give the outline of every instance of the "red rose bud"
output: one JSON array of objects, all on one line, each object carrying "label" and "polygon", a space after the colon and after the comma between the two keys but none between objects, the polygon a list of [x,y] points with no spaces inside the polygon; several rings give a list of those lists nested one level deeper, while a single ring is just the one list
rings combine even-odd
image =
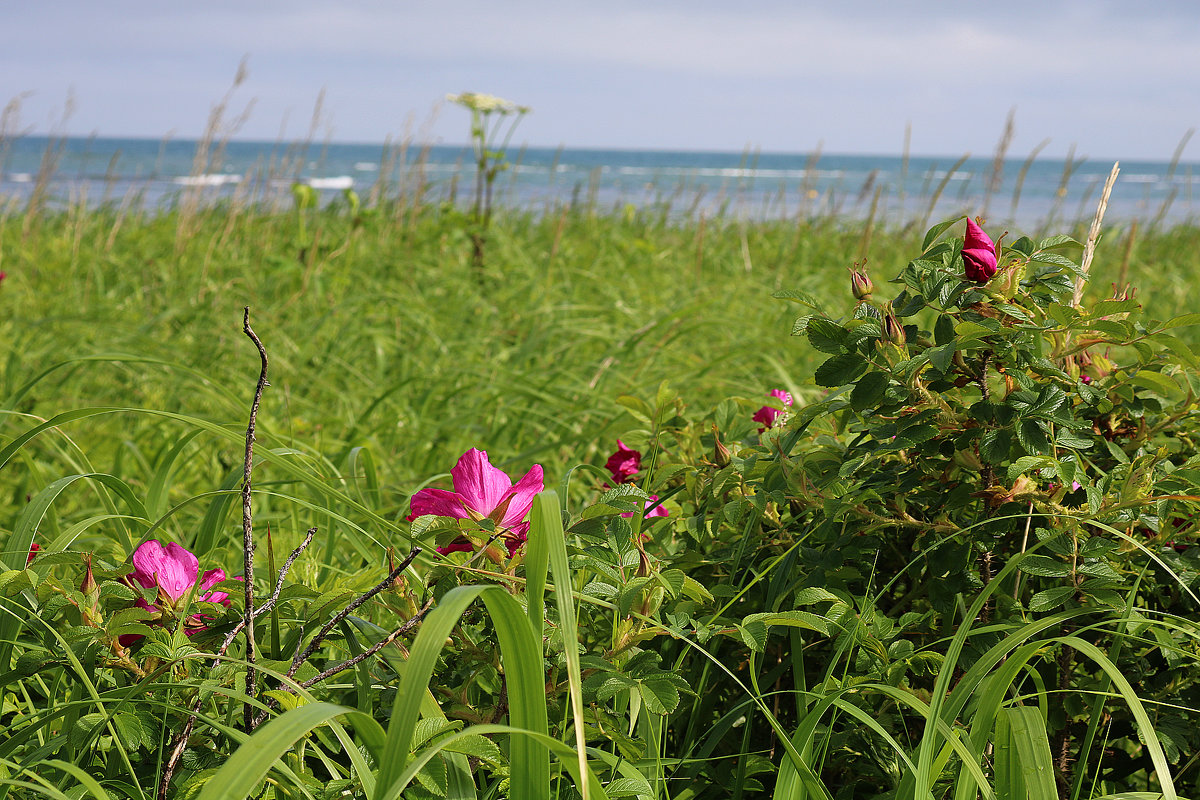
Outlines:
[{"label": "red rose bud", "polygon": [[865,261],[861,262],[862,269],[859,268],[860,264],[857,262],[850,268],[852,293],[856,300],[861,301],[869,300],[874,288],[873,284],[866,272],[865,265]]},{"label": "red rose bud", "polygon": [[968,218],[966,234],[962,251],[962,255],[965,267],[966,279],[982,284],[986,283],[996,274],[998,267],[998,261],[995,245],[976,222]]}]

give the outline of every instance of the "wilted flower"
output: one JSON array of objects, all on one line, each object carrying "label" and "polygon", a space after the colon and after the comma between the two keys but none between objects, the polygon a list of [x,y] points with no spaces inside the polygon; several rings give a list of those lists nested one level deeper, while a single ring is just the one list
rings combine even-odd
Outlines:
[{"label": "wilted flower", "polygon": [[641,453],[626,446],[619,438],[616,452],[611,455],[605,465],[612,475],[614,483],[627,483],[640,471],[641,463]]},{"label": "wilted flower", "polygon": [[995,245],[976,222],[968,217],[966,234],[962,251],[965,268],[966,278],[980,284],[986,283],[996,274],[998,266],[998,259]]},{"label": "wilted flower", "polygon": [[[486,452],[473,448],[462,455],[451,472],[455,492],[433,488],[420,489],[410,500],[409,522],[421,516],[431,515],[476,521],[490,519],[502,537],[511,557],[526,539],[530,523],[526,520],[535,496],[544,489],[543,468],[536,464],[514,485],[508,475],[491,465]],[[444,554],[457,551],[470,551],[473,547],[467,542],[456,542],[438,550]]]},{"label": "wilted flower", "polygon": [[865,260],[862,262],[857,262],[850,268],[852,293],[856,300],[861,301],[869,300],[874,288],[873,284],[866,271]]},{"label": "wilted flower", "polygon": [[[157,596],[154,603],[148,603],[140,597],[136,603],[138,607],[160,614],[174,612],[193,587],[197,587],[195,601],[217,603],[227,607],[230,603],[228,592],[209,590],[226,579],[226,574],[221,568],[210,570],[200,576],[197,556],[173,541],[165,546],[157,540],[149,540],[138,546],[132,556],[133,572],[125,576],[125,581],[133,588],[157,589]],[[185,631],[189,636],[207,629],[208,616],[196,612],[185,619]],[[127,644],[141,637],[136,635],[121,636],[121,644]]]},{"label": "wilted flower", "polygon": [[[753,415],[752,419],[761,425],[759,432],[763,431],[774,426],[779,417],[785,413],[782,409],[769,405],[764,405]],[[793,399],[789,392],[778,389],[769,392],[769,396],[777,398],[786,407],[793,405]]]}]

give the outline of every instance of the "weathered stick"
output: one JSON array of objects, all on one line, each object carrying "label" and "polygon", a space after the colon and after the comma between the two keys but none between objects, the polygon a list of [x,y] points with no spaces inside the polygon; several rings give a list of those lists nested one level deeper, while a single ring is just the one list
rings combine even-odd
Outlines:
[{"label": "weathered stick", "polygon": [[[251,698],[257,695],[255,663],[254,607],[253,598],[254,572],[254,551],[251,494],[253,451],[257,416],[263,391],[267,384],[268,358],[263,345],[249,324],[249,306],[244,308],[243,331],[254,343],[260,355],[261,367],[247,426],[242,493],[244,567],[243,571],[245,604],[244,611],[244,626],[246,642],[246,665],[245,694]],[[244,728],[247,734],[252,731],[253,713],[248,702],[244,707]]]}]

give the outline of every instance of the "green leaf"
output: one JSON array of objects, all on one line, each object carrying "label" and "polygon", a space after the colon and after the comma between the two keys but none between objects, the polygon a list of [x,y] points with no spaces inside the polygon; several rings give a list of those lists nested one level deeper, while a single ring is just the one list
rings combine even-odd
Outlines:
[{"label": "green leaf", "polygon": [[1040,577],[1065,577],[1071,574],[1071,566],[1049,556],[1039,555],[1027,555],[1020,560],[1019,569],[1028,574]]},{"label": "green leaf", "polygon": [[1200,313],[1190,313],[1174,317],[1162,324],[1163,330],[1179,327],[1200,324]]},{"label": "green leaf", "polygon": [[869,366],[869,362],[861,356],[848,353],[833,356],[817,368],[814,375],[814,380],[818,385],[828,387],[837,387],[854,382]]},{"label": "green leaf", "polygon": [[965,217],[956,217],[934,225],[929,229],[924,238],[922,244],[922,253],[927,253],[930,248],[947,229],[961,221]]},{"label": "green leaf", "polygon": [[992,428],[985,432],[980,441],[979,452],[981,459],[988,463],[997,465],[1007,460],[1011,447],[1012,438],[1009,430]]},{"label": "green leaf", "polygon": [[883,396],[890,381],[889,375],[879,371],[873,371],[866,374],[857,381],[850,395],[850,406],[856,411],[861,411],[875,406]]},{"label": "green leaf", "polygon": [[839,354],[845,350],[844,343],[846,339],[847,333],[843,327],[824,317],[814,316],[808,322],[806,329],[807,337],[811,345],[819,351],[830,354]]},{"label": "green leaf", "polygon": [[1163,373],[1150,370],[1140,370],[1130,379],[1133,384],[1147,388],[1168,398],[1176,398],[1182,396],[1183,391],[1175,380]]},{"label": "green leaf", "polygon": [[952,339],[945,344],[934,347],[925,351],[931,365],[938,371],[942,373],[947,373],[952,362],[956,349],[956,342]]},{"label": "green leaf", "polygon": [[649,678],[640,683],[640,692],[647,707],[651,712],[659,715],[673,713],[680,703],[680,694],[678,689],[671,678],[677,678],[677,676]]},{"label": "green leaf", "polygon": [[1029,606],[1031,611],[1040,613],[1052,610],[1066,603],[1074,594],[1076,590],[1074,586],[1061,586],[1048,589],[1037,593],[1031,598]]}]

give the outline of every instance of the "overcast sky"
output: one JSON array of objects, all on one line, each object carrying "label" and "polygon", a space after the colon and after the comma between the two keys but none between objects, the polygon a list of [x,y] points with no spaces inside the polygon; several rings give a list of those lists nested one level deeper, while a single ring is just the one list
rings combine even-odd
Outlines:
[{"label": "overcast sky", "polygon": [[[318,139],[375,142],[410,134],[450,144],[465,140],[466,112],[442,103],[447,92],[474,91],[495,94],[532,107],[513,141],[530,145],[807,152],[820,144],[826,153],[899,153],[909,124],[914,155],[993,154],[1010,108],[1016,113],[1011,155],[1021,158],[1047,138],[1046,156],[1063,155],[1073,143],[1085,157],[1168,160],[1187,131],[1200,125],[1200,2],[1173,0],[1138,2],[1024,0],[984,3],[884,0],[731,2],[727,0],[608,0],[592,3],[461,0],[416,1],[210,0],[200,3],[118,0],[37,0],[4,3],[0,24],[0,104],[21,96],[21,123],[39,133],[57,130],[79,135],[192,137],[203,132],[210,108],[226,94],[244,56],[249,78],[232,96],[232,113],[254,104],[238,137],[269,140],[306,135],[318,95],[325,90]],[[1184,152],[1184,161],[1200,161],[1200,136]],[[74,106],[64,125],[60,122],[70,97]]]}]

